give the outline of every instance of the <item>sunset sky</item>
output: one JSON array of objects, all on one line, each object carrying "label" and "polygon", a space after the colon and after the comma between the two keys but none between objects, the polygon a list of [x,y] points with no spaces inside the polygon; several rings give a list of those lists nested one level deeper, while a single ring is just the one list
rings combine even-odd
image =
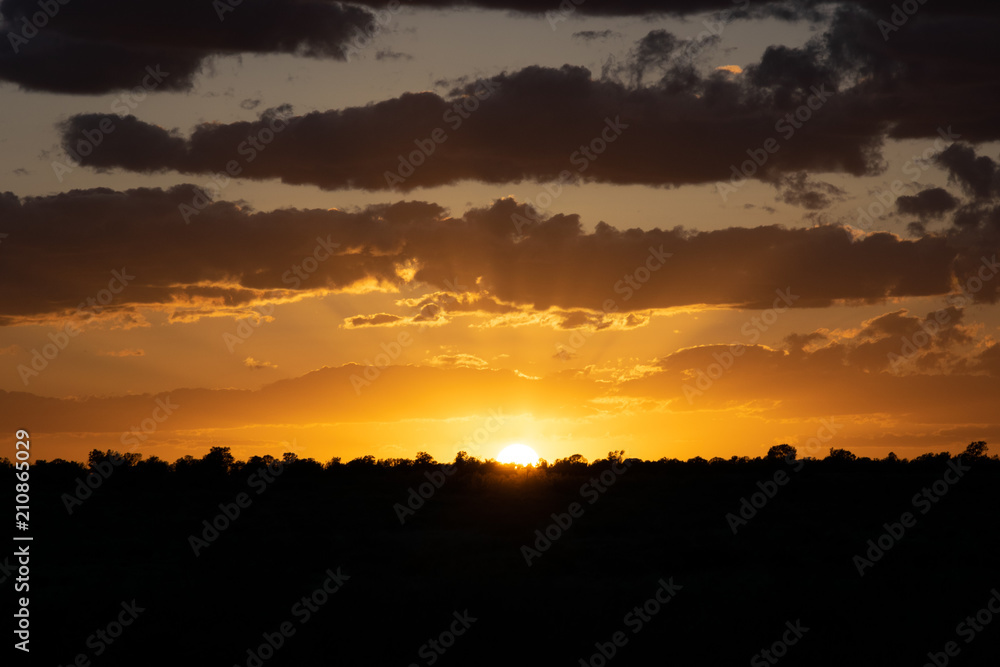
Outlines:
[{"label": "sunset sky", "polygon": [[494,0],[337,3],[314,0],[177,1],[53,0],[46,16],[36,0],[0,1],[0,418],[6,431],[30,430],[38,458],[84,459],[96,447],[170,459],[228,445],[238,457],[287,451],[316,458],[409,457],[424,449],[443,462],[460,450],[488,459],[510,443],[526,443],[549,461],[579,453],[592,460],[616,449],[641,459],[758,456],[786,441],[812,457],[842,446],[864,457],[963,449],[972,440],[1000,441],[1000,263],[1000,19],[990,3],[887,1],[631,0]]}]

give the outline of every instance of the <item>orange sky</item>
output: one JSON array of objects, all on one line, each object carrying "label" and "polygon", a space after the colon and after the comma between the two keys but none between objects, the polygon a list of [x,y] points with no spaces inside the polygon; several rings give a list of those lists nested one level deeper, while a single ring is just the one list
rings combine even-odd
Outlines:
[{"label": "orange sky", "polygon": [[653,15],[641,2],[584,5],[554,26],[542,14],[404,8],[350,59],[348,29],[368,15],[332,10],[321,36],[296,16],[276,28],[248,7],[243,29],[260,28],[239,44],[207,23],[195,35],[160,21],[160,45],[135,62],[159,62],[166,75],[100,66],[104,45],[131,49],[112,28],[79,39],[78,67],[62,74],[43,67],[57,36],[82,29],[72,10],[18,54],[0,56],[0,83],[9,117],[0,133],[0,289],[0,419],[7,430],[29,429],[41,458],[85,459],[90,448],[135,451],[171,460],[222,444],[241,456],[288,451],[315,458],[412,457],[419,449],[448,461],[461,449],[487,459],[512,442],[528,443],[549,461],[579,452],[591,460],[618,448],[644,459],[758,455],[784,441],[815,457],[839,446],[867,456],[962,450],[972,440],[998,440],[1000,176],[995,106],[1000,106],[994,72],[960,43],[996,49],[981,16],[972,32],[954,33],[947,8],[933,8],[884,41],[866,3],[844,3],[839,14],[777,18],[718,15],[729,3],[712,0]]}]

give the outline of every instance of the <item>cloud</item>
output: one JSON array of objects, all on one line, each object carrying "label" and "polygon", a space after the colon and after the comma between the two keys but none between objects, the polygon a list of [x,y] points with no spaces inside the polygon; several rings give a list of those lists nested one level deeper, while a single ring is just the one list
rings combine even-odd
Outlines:
[{"label": "cloud", "polygon": [[922,218],[940,218],[947,212],[957,208],[959,201],[946,190],[939,188],[932,188],[922,191],[913,196],[900,196],[896,201],[898,211],[903,214],[916,215]]},{"label": "cloud", "polygon": [[[886,42],[872,15],[846,5],[834,14],[826,30],[799,47],[771,46],[739,76],[698,65],[713,40],[684,39],[659,29],[642,36],[622,61],[609,61],[598,78],[585,68],[566,65],[558,69],[535,66],[500,74],[485,81],[460,83],[444,95],[428,92],[410,93],[364,106],[287,116],[276,129],[272,113],[252,122],[200,124],[186,136],[130,117],[110,116],[117,129],[80,161],[82,165],[148,172],[171,170],[187,174],[217,174],[236,158],[242,179],[272,179],[330,189],[400,190],[447,185],[467,180],[496,184],[533,180],[670,186],[741,181],[744,173],[770,183],[801,173],[835,172],[858,176],[878,174],[886,167],[881,152],[886,139],[937,138],[943,126],[955,127],[965,142],[1000,140],[1000,126],[983,120],[1000,110],[1000,96],[990,55],[1000,61],[1000,48],[993,36],[1000,28],[1000,18],[961,16],[937,18],[923,6],[921,18]],[[996,188],[996,167],[987,157],[970,164],[968,147],[947,150],[938,160],[964,185],[982,194]],[[64,146],[72,148],[106,116],[81,113],[61,127]],[[252,137],[268,136],[266,148],[255,152],[253,161],[240,159],[240,146]],[[797,204],[822,209],[829,198],[817,193],[795,199]],[[749,171],[737,169],[756,154],[763,155]],[[763,151],[766,142],[776,142],[777,150]]]},{"label": "cloud", "polygon": [[[230,161],[237,160],[240,179],[281,179],[285,183],[316,185],[324,189],[407,190],[451,184],[468,179],[497,184],[526,180],[659,185],[714,183],[731,179],[734,166],[747,160],[746,152],[782,135],[775,127],[785,111],[729,74],[717,71],[704,80],[689,68],[673,69],[655,87],[639,88],[609,80],[594,80],[587,69],[568,66],[558,69],[534,66],[462,88],[445,97],[429,92],[413,93],[367,106],[287,117],[278,122],[264,116],[254,122],[199,124],[187,138],[160,127],[129,117],[82,114],[71,117],[61,128],[63,147],[84,166],[127,169],[142,172],[172,170],[188,174],[222,173]],[[884,123],[858,116],[833,95],[823,108],[769,159],[758,178],[805,170],[839,171],[857,175],[875,172]],[[90,152],[72,150],[107,117],[117,128]],[[651,44],[635,76],[644,76],[659,65],[653,50],[667,45]],[[247,138],[267,136],[267,145],[247,159]]]},{"label": "cloud", "polygon": [[98,353],[102,356],[117,357],[123,358],[124,357],[138,357],[145,356],[145,351],[141,348],[125,348],[127,349],[105,351]]},{"label": "cloud", "polygon": [[252,370],[273,369],[278,368],[275,364],[265,361],[259,361],[251,357],[247,357],[243,362],[246,367]]},{"label": "cloud", "polygon": [[319,424],[430,419],[451,419],[463,415],[489,414],[490,409],[511,415],[531,413],[537,416],[579,417],[593,412],[584,404],[601,392],[596,383],[583,381],[569,382],[561,378],[532,379],[514,371],[471,368],[459,364],[444,368],[425,366],[389,366],[382,369],[378,378],[356,393],[351,377],[364,378],[365,366],[350,364],[338,367],[325,367],[295,378],[274,382],[254,391],[226,389],[180,389],[161,394],[60,399],[43,397],[23,392],[0,391],[0,425],[34,423],[38,432],[111,433],[116,441],[127,425],[141,423],[161,399],[165,404],[178,406],[158,428],[158,434],[193,429],[245,427],[248,415],[253,415],[254,424]]},{"label": "cloud", "polygon": [[391,49],[381,49],[376,52],[375,58],[380,61],[385,60],[412,60],[415,58],[410,54],[394,51]]},{"label": "cloud", "polygon": [[869,319],[852,331],[816,331],[788,336],[785,350],[756,345],[737,346],[712,344],[680,350],[659,360],[659,371],[619,386],[621,395],[667,400],[672,411],[732,409],[739,405],[768,420],[806,416],[853,415],[854,424],[873,418],[907,424],[909,428],[940,428],[940,424],[992,423],[988,407],[1000,397],[996,380],[998,351],[995,345],[984,347],[964,322],[964,313],[961,307],[945,306],[920,317],[901,310]]},{"label": "cloud", "polygon": [[621,37],[622,35],[616,31],[610,29],[600,30],[601,31],[590,30],[574,32],[572,36],[573,38],[582,40],[586,42],[601,41],[613,38]]},{"label": "cloud", "polygon": [[[976,228],[960,223],[948,231],[908,240],[886,233],[858,234],[842,226],[729,228],[709,231],[617,228],[602,221],[585,233],[578,215],[541,216],[513,199],[502,199],[452,218],[437,204],[415,201],[376,205],[358,211],[285,209],[258,213],[226,201],[211,202],[187,224],[179,207],[189,204],[199,191],[188,184],[166,190],[142,188],[120,192],[106,189],[76,190],[52,196],[19,198],[9,193],[0,194],[0,209],[9,237],[4,239],[5,260],[0,266],[0,288],[7,296],[0,306],[0,325],[56,323],[69,318],[112,326],[147,326],[144,310],[158,310],[177,323],[210,316],[244,317],[266,303],[287,303],[340,291],[398,291],[403,285],[424,285],[428,293],[399,301],[411,314],[376,313],[347,319],[346,326],[386,325],[406,316],[414,323],[441,323],[467,312],[502,318],[523,318],[536,311],[566,327],[630,326],[613,318],[634,312],[639,326],[645,311],[703,304],[747,308],[771,308],[780,289],[796,295],[795,307],[821,307],[840,301],[878,302],[893,297],[943,295],[989,270],[988,260],[997,250],[997,219],[985,215]],[[985,280],[970,296],[976,302],[994,302],[1000,280]],[[59,264],[45,260],[59,255]]]},{"label": "cloud", "polygon": [[246,98],[240,102],[240,108],[247,110],[252,110],[256,108],[261,104],[261,99],[256,99]]},{"label": "cloud", "polygon": [[960,185],[964,191],[978,199],[985,199],[1000,196],[1000,172],[995,161],[986,156],[977,156],[974,148],[964,144],[954,144],[935,156],[934,161],[948,170],[950,179]]},{"label": "cloud", "polygon": [[486,368],[490,365],[486,361],[474,355],[461,353],[463,354],[445,355],[439,355],[432,358],[428,363],[433,366],[442,367]]},{"label": "cloud", "polygon": [[847,193],[843,189],[825,182],[819,182],[811,180],[804,171],[796,174],[781,177],[776,184],[779,189],[778,200],[810,210],[819,210],[829,207],[836,200],[843,200]]},{"label": "cloud", "polygon": [[4,18],[0,39],[6,47],[0,51],[0,79],[15,83],[26,89],[79,94],[92,94],[140,87],[148,66],[166,73],[157,90],[188,90],[209,56],[245,53],[284,53],[319,58],[345,59],[353,37],[376,19],[370,8],[320,1],[257,0],[238,4],[192,0],[155,0],[138,4],[107,0],[76,0],[58,4],[57,12],[36,31],[34,17],[41,10],[36,0],[4,0],[1,10]]},{"label": "cloud", "polygon": [[564,347],[560,347],[556,353],[552,355],[552,358],[564,362],[568,362],[580,356],[576,353],[571,351]]},{"label": "cloud", "polygon": [[345,324],[350,328],[357,328],[367,326],[385,326],[403,322],[404,318],[396,315],[384,313],[369,315],[361,315],[345,319]]}]

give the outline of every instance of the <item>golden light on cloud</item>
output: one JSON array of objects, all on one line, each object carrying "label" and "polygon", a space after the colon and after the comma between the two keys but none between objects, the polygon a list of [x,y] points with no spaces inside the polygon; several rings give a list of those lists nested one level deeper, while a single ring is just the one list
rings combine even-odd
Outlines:
[{"label": "golden light on cloud", "polygon": [[[99,352],[99,356],[120,357],[137,357],[145,355],[145,351],[140,348],[128,348],[124,349]],[[2,353],[1,349],[0,353]]]},{"label": "golden light on cloud", "polygon": [[252,357],[247,357],[244,361],[244,365],[252,370],[271,369],[277,368],[276,364],[266,361],[261,361],[257,360]]},{"label": "golden light on cloud", "polygon": [[733,74],[741,74],[743,71],[741,67],[737,65],[723,65],[715,68],[716,70],[729,72]]}]

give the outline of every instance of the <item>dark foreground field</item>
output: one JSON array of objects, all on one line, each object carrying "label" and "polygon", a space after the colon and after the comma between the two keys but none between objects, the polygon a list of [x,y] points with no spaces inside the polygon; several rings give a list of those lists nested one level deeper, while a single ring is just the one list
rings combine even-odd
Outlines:
[{"label": "dark foreground field", "polygon": [[[383,468],[361,465],[323,467],[305,460],[267,466],[259,459],[227,472],[227,465],[116,467],[89,496],[76,490],[83,469],[71,464],[40,464],[31,469],[30,601],[32,665],[581,665],[925,665],[997,665],[1000,650],[1000,593],[1000,462],[941,456],[916,463],[852,462],[651,463],[613,460],[524,472],[477,464]],[[4,599],[15,598],[16,558],[4,561]]]}]

